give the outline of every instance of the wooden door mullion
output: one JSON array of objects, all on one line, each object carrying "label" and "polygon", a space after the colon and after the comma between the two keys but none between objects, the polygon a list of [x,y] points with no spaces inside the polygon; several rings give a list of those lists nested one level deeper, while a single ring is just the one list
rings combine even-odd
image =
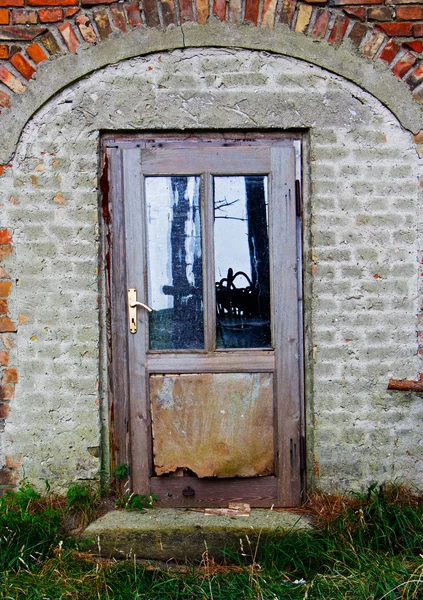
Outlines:
[{"label": "wooden door mullion", "polygon": [[215,283],[214,264],[214,250],[213,227],[214,219],[213,196],[213,179],[209,171],[202,174],[202,191],[203,229],[203,267],[204,289],[204,311],[205,333],[205,350],[208,352],[214,352],[216,345]]}]

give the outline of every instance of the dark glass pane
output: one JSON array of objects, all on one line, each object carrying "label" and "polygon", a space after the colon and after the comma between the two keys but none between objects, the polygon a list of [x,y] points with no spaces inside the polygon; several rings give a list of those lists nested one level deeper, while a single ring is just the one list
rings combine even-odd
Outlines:
[{"label": "dark glass pane", "polygon": [[204,348],[202,258],[200,207],[200,177],[177,176],[179,177],[147,177],[145,181],[147,218],[148,289],[149,303],[153,310],[150,316],[149,327],[150,349],[156,350],[199,349]]},{"label": "dark glass pane", "polygon": [[214,177],[214,221],[216,300],[216,348],[262,348],[271,347],[269,245],[267,199],[267,176]]}]

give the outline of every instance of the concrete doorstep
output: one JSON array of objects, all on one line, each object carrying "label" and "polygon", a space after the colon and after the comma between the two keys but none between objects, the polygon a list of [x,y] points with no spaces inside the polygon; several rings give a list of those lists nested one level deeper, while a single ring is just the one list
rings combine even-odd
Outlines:
[{"label": "concrete doorstep", "polygon": [[288,512],[265,509],[254,509],[246,516],[223,516],[190,509],[155,508],[150,510],[140,511],[111,511],[89,525],[82,534],[82,538],[90,541],[90,551],[100,556],[119,559],[134,558],[162,561],[196,561],[201,560],[206,552],[208,556],[220,560],[227,556],[254,556],[262,550],[270,536],[285,536],[288,532],[311,529],[311,517]]}]

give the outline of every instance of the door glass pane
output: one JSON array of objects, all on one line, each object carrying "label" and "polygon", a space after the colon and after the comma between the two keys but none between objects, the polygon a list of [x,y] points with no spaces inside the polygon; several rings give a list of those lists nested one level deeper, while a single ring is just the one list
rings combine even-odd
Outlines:
[{"label": "door glass pane", "polygon": [[145,183],[147,222],[148,290],[149,303],[153,310],[150,316],[149,327],[149,348],[155,350],[190,349],[202,349],[204,345],[201,225],[200,216],[200,176],[175,176],[173,177],[146,177]]},{"label": "door glass pane", "polygon": [[216,348],[265,348],[271,346],[270,305],[269,237],[268,232],[268,176],[225,176],[214,178],[214,232],[215,254],[216,306]]}]

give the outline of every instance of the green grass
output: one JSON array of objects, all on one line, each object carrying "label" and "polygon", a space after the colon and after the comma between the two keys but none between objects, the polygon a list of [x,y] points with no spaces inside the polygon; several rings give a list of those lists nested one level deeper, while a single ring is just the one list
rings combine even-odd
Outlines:
[{"label": "green grass", "polygon": [[151,600],[204,599],[225,600],[270,599],[409,600],[423,598],[423,499],[400,486],[371,487],[367,495],[345,498],[338,496],[316,495],[310,498],[306,507],[315,516],[317,527],[312,530],[288,532],[283,538],[269,540],[261,554],[256,556],[254,548],[247,549],[245,560],[228,554],[225,564],[216,564],[205,555],[200,566],[183,565],[174,570],[160,569],[138,563],[133,559],[119,562],[99,560],[77,549],[74,541],[64,537],[61,526],[72,504],[79,503],[81,510],[86,512],[86,493],[74,489],[67,502],[53,497],[42,498],[27,486],[15,495],[10,495],[0,500],[0,599],[56,600],[68,598],[77,600],[106,599],[121,600],[144,599]]}]

